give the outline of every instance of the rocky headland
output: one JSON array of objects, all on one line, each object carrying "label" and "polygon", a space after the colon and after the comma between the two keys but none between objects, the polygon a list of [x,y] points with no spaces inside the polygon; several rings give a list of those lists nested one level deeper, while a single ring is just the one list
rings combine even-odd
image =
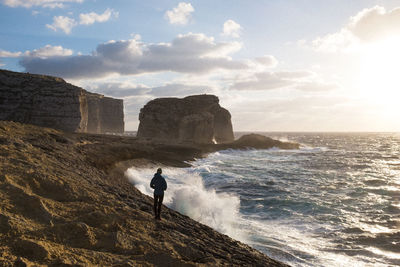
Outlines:
[{"label": "rocky headland", "polygon": [[[17,123],[0,121],[0,266],[285,266],[252,248],[195,221],[175,211],[165,207],[162,222],[153,219],[151,198],[140,193],[124,176],[124,171],[129,167],[167,166],[188,167],[187,161],[203,156],[210,152],[226,148],[224,144],[189,145],[169,143],[158,143],[139,138],[107,135],[97,135],[63,132],[52,129]],[[238,141],[237,146],[249,147]]]},{"label": "rocky headland", "polygon": [[62,78],[49,76],[15,72],[4,70],[0,70],[0,120],[5,120],[31,124],[45,127],[49,127],[71,132],[100,133],[124,133],[124,125],[123,100],[103,96],[103,95],[91,93],[81,88],[65,82]]}]

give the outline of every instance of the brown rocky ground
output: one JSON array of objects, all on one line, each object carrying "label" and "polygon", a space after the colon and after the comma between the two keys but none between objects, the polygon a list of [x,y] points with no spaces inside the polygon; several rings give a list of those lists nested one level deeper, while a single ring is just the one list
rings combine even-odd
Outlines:
[{"label": "brown rocky ground", "polygon": [[0,266],[213,266],[286,266],[235,240],[172,210],[164,208],[162,221],[154,221],[152,211],[152,199],[142,194],[124,177],[123,173],[126,167],[160,163],[171,166],[186,166],[185,160],[189,160],[220,148],[211,146],[200,147],[192,146],[155,144],[134,138],[105,135],[69,134],[50,129],[10,122],[0,122]]}]

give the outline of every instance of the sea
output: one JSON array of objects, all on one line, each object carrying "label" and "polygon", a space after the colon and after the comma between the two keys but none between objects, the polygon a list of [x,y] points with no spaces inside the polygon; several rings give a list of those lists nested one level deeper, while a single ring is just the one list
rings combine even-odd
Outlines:
[{"label": "sea", "polygon": [[[191,162],[192,168],[163,168],[163,175],[169,184],[165,195],[164,204],[192,218],[253,247],[272,258],[294,266],[400,266],[400,133],[261,133],[267,136],[281,140],[301,143],[300,149],[292,150],[283,150],[276,148],[264,150],[226,150],[213,153],[204,158]],[[149,183],[156,169],[129,168],[125,174],[142,193],[153,196]],[[237,137],[244,133],[236,133]]]}]

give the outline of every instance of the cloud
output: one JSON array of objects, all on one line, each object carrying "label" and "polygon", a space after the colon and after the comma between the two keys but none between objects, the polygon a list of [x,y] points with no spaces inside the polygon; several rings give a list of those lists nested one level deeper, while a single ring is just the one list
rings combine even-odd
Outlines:
[{"label": "cloud", "polygon": [[[238,102],[228,107],[232,115],[233,124],[237,127],[236,130],[255,131],[322,131],[336,131],[344,128],[342,125],[348,123],[350,113],[350,124],[356,122],[359,117],[355,119],[352,117],[355,112],[354,107],[347,98],[339,96],[313,95],[308,96],[288,97],[270,97],[262,99],[245,98]],[[354,129],[354,125],[350,125],[350,129]]]},{"label": "cloud", "polygon": [[46,24],[46,28],[47,27],[55,31],[61,30],[68,34],[70,33],[73,27],[77,26],[77,22],[72,18],[61,16],[54,16],[53,19],[53,23],[51,24]]},{"label": "cloud", "polygon": [[308,92],[313,92],[328,91],[338,89],[339,85],[323,81],[316,73],[305,70],[298,71],[279,71],[271,72],[265,71],[261,72],[257,72],[249,76],[236,77],[233,83],[229,88],[231,90],[264,91],[282,89],[293,89]]},{"label": "cloud", "polygon": [[43,47],[38,49],[34,49],[33,51],[28,51],[24,53],[24,56],[33,57],[47,58],[50,57],[70,56],[74,53],[71,49],[66,49],[61,46],[55,46],[47,45]]},{"label": "cloud", "polygon": [[[367,8],[359,12],[354,16],[350,17],[349,21],[343,28],[336,32],[320,37],[315,38],[311,43],[311,46],[318,51],[330,52],[345,51],[352,51],[358,48],[360,44],[370,43],[394,36],[400,37],[400,8],[396,8],[390,11],[386,11],[385,7],[376,6],[371,8]],[[308,45],[302,39],[300,43],[302,45]]]},{"label": "cloud", "polygon": [[315,76],[315,74],[311,72],[307,71],[280,71],[278,72],[260,72],[256,73],[251,76],[241,80],[235,82],[230,88],[234,90],[269,90],[285,88],[291,87],[293,88],[301,82],[307,79],[309,79]]},{"label": "cloud", "polygon": [[[279,97],[273,97],[266,99],[258,99],[256,100],[251,98],[242,100],[243,105],[238,105],[234,108],[238,112],[249,112],[254,114],[258,112],[265,116],[265,113],[278,114],[284,114],[288,118],[297,115],[302,116],[306,115],[307,116],[311,115],[317,109],[326,109],[331,110],[335,107],[342,106],[348,102],[347,98],[335,96],[314,95],[312,96],[308,96],[286,97],[285,98]],[[304,112],[307,110],[309,112]]]},{"label": "cloud", "polygon": [[130,82],[105,82],[107,83],[102,83],[94,85],[87,86],[87,89],[94,92],[106,95],[107,96],[119,98],[125,98],[147,95],[152,89],[144,85],[138,84],[134,84]]},{"label": "cloud", "polygon": [[23,54],[20,52],[12,52],[1,50],[0,51],[0,59],[1,57],[6,58],[16,58],[21,56]]},{"label": "cloud", "polygon": [[223,30],[222,35],[227,36],[236,37],[234,38],[239,38],[241,33],[242,28],[239,24],[232,20],[228,20],[224,23],[223,28]]},{"label": "cloud", "polygon": [[326,91],[330,91],[339,88],[339,85],[332,83],[322,82],[314,81],[312,82],[302,82],[298,84],[295,88],[298,90],[303,91],[313,92]]},{"label": "cloud", "polygon": [[353,34],[361,40],[365,42],[373,41],[375,40],[384,38],[388,36],[395,35],[400,35],[400,8],[396,8],[388,12],[386,11],[384,7],[378,6],[369,9],[365,9],[360,12],[355,16],[350,19],[350,23],[347,27]]},{"label": "cloud", "polygon": [[8,58],[29,57],[38,57],[43,58],[54,57],[67,56],[71,56],[74,52],[70,49],[66,49],[61,46],[57,46],[47,45],[43,47],[31,51],[19,52],[12,52],[1,50],[0,51],[0,57]]},{"label": "cloud", "polygon": [[55,31],[61,30],[65,32],[66,34],[70,34],[72,29],[78,25],[89,25],[93,24],[97,22],[102,23],[108,21],[112,17],[118,17],[119,13],[111,9],[107,8],[103,14],[98,14],[94,12],[86,13],[81,13],[79,16],[79,23],[73,18],[62,16],[53,16],[53,24],[46,24],[46,28],[47,27]]},{"label": "cloud", "polygon": [[36,6],[48,8],[60,8],[64,7],[64,3],[81,3],[85,0],[2,0],[1,2],[5,5],[15,8],[15,7],[19,7],[32,8],[30,7]]},{"label": "cloud", "polygon": [[193,7],[190,3],[180,2],[177,7],[176,7],[171,10],[166,11],[165,16],[165,17],[169,22],[170,24],[174,24],[183,25],[187,24],[191,17],[191,13],[195,11]]},{"label": "cloud", "polygon": [[111,9],[107,8],[104,12],[103,14],[98,14],[94,12],[87,13],[83,13],[79,15],[80,21],[79,23],[82,25],[90,25],[95,23],[96,22],[104,22],[108,21],[111,17],[111,16],[118,17],[119,14]]},{"label": "cloud", "polygon": [[232,60],[228,55],[237,51],[241,48],[241,44],[234,42],[224,42],[216,43],[212,37],[208,37],[203,34],[196,34],[191,33],[184,35],[180,35],[174,39],[171,43],[165,43],[147,44],[136,39],[116,41],[112,41],[98,45],[95,51],[89,55],[77,55],[65,57],[39,58],[23,58],[19,63],[29,72],[46,74],[60,76],[66,78],[100,78],[111,74],[130,75],[145,73],[165,72],[170,71],[184,73],[206,73],[216,69],[222,69],[235,70],[244,69],[248,67],[246,63],[239,61]]},{"label": "cloud", "polygon": [[278,65],[278,61],[274,56],[270,55],[266,55],[264,56],[258,57],[254,59],[254,61],[264,66],[272,68],[276,67]]},{"label": "cloud", "polygon": [[[322,37],[318,37],[312,41],[311,46],[314,49],[319,52],[349,52],[353,51],[357,49],[359,45],[359,40],[347,29],[343,29],[339,32],[335,33],[326,35]],[[308,46],[307,42],[300,46]]]}]

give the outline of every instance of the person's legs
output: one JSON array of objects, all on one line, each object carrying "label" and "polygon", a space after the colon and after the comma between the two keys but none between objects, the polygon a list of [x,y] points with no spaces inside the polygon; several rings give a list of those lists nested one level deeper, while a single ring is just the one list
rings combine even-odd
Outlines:
[{"label": "person's legs", "polygon": [[158,201],[157,205],[158,205],[157,209],[157,213],[158,219],[161,219],[160,215],[161,213],[161,208],[163,200],[164,195],[163,197],[163,195],[159,196],[158,197]]},{"label": "person's legs", "polygon": [[153,207],[155,218],[158,218],[158,212],[157,214],[158,210],[158,200],[159,196],[155,195],[154,196],[154,205]]}]

